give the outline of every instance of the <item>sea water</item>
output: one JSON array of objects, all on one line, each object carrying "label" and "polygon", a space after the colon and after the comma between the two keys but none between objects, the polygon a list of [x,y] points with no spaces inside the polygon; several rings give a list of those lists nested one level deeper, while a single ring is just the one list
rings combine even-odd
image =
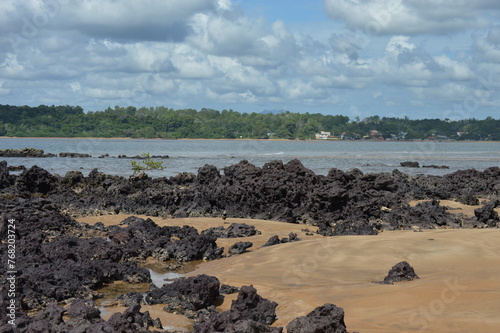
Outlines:
[{"label": "sea water", "polygon": [[[156,140],[134,139],[65,139],[43,138],[0,138],[0,149],[14,149],[31,148],[42,149],[47,153],[71,152],[91,155],[91,158],[3,158],[10,165],[39,166],[52,173],[63,175],[67,172],[77,170],[86,175],[95,168],[107,174],[129,176],[133,173],[131,166],[131,159],[118,159],[119,155],[135,156],[145,153],[152,155],[169,155],[168,159],[163,160],[165,169],[147,172],[152,177],[168,177],[183,172],[195,172],[206,163],[221,168],[246,160],[259,167],[272,160],[281,160],[285,163],[293,159],[299,159],[303,165],[318,174],[326,175],[330,169],[335,168],[347,171],[357,168],[366,173],[379,172],[390,172],[395,169],[412,174],[423,174],[442,175],[463,169],[473,168],[479,170],[500,165],[500,142],[447,142],[425,141],[412,142],[392,141],[379,142],[367,141],[287,141],[261,140]],[[405,161],[415,161],[422,165],[446,165],[449,169],[419,168],[404,168],[399,165]],[[98,158],[107,153],[110,157]]]}]

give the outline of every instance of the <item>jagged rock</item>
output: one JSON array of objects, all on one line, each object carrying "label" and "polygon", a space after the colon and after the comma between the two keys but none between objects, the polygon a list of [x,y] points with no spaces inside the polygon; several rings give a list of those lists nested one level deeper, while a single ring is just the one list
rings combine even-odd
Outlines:
[{"label": "jagged rock", "polygon": [[19,150],[17,149],[0,149],[0,157],[28,157],[32,158],[51,157],[55,157],[56,155],[50,153],[46,154],[45,155],[44,150],[40,149],[30,148],[24,148]]},{"label": "jagged rock", "polygon": [[280,238],[279,239],[278,235],[274,235],[269,238],[269,240],[262,246],[265,247],[276,245],[281,243]]},{"label": "jagged rock", "polygon": [[199,333],[208,332],[241,332],[248,333],[252,332],[277,333],[283,332],[281,327],[273,327],[267,326],[272,324],[276,319],[276,315],[275,311],[277,304],[261,297],[257,293],[256,289],[252,286],[243,286],[240,291],[236,300],[233,301],[230,310],[220,313],[213,313],[207,318],[195,326],[195,332]]},{"label": "jagged rock", "polygon": [[229,227],[225,228],[222,226],[210,228],[202,232],[202,234],[210,234],[218,238],[231,238],[248,237],[256,235],[261,234],[261,232],[257,230],[254,226],[243,223],[232,223]]},{"label": "jagged rock", "polygon": [[149,327],[154,327],[162,330],[162,322],[158,319],[153,320],[150,316],[149,312],[147,311],[143,313],[140,312],[141,306],[138,304],[130,306],[124,313],[116,313],[112,315],[109,319],[107,323],[113,328],[115,332],[149,332]]},{"label": "jagged rock", "polygon": [[[100,332],[114,332],[129,333],[142,332],[146,333],[158,331],[151,331],[150,328],[156,328],[161,329],[162,325],[159,319],[152,320],[148,312],[140,313],[141,306],[137,304],[130,307],[123,313],[115,313],[107,322],[101,318],[100,312],[92,301],[76,300],[67,310],[59,306],[55,303],[51,303],[34,317],[21,316],[20,320],[16,320],[16,326],[8,325],[0,326],[0,332],[33,333],[64,333],[68,332],[75,333]],[[69,318],[64,318],[65,313]]]},{"label": "jagged rock", "polygon": [[247,249],[253,246],[253,243],[251,242],[238,242],[234,244],[229,248],[229,253],[235,255],[241,254],[245,252],[246,252]]},{"label": "jagged rock", "polygon": [[394,284],[394,282],[409,281],[416,279],[419,279],[414,270],[407,261],[402,261],[393,266],[389,271],[387,275],[382,282],[384,284]]},{"label": "jagged rock", "polygon": [[384,215],[384,220],[388,222],[392,227],[393,230],[404,229],[410,229],[414,226],[418,226],[429,229],[439,227],[458,227],[462,225],[463,221],[463,217],[449,213],[444,206],[441,206],[438,200],[429,201],[420,203],[413,207],[407,205],[403,205],[392,210]]},{"label": "jagged rock", "polygon": [[489,227],[496,227],[500,220],[498,213],[494,209],[500,205],[500,199],[495,199],[490,201],[483,205],[483,207],[475,209],[474,212],[476,218],[478,222],[486,224]]},{"label": "jagged rock", "polygon": [[145,302],[148,304],[165,304],[165,310],[171,312],[177,312],[184,313],[196,311],[214,305],[220,295],[219,292],[220,284],[219,280],[215,277],[203,274],[197,276],[176,280],[170,284],[165,284],[160,289],[152,284],[151,289],[145,296]]},{"label": "jagged rock", "polygon": [[333,304],[327,303],[315,309],[305,316],[299,317],[295,319],[286,326],[288,333],[347,333],[346,326],[344,320],[344,310],[341,308]]},{"label": "jagged rock", "polygon": [[57,181],[58,179],[45,170],[35,165],[26,171],[22,172],[17,181],[17,186],[23,191],[34,193],[39,193],[46,194],[50,191],[55,189]]}]

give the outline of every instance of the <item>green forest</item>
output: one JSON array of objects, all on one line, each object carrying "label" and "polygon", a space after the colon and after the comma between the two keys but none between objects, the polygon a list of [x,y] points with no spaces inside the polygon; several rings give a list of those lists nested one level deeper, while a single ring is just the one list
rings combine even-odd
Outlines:
[{"label": "green forest", "polygon": [[232,110],[196,109],[180,109],[176,110],[162,106],[149,108],[123,107],[118,106],[101,111],[85,111],[80,106],[51,106],[41,105],[37,107],[0,105],[0,136],[31,137],[86,137],[157,138],[172,139],[187,138],[232,139],[238,138],[253,139],[287,139],[294,140],[315,139],[316,132],[330,132],[329,139],[374,140],[483,140],[500,141],[500,120],[489,117],[483,120],[467,119],[457,121],[436,119],[428,119],[412,120],[408,118],[399,118],[372,116],[364,119],[354,119],[341,115],[327,115],[316,113],[293,113],[288,111],[276,113],[242,113]]}]

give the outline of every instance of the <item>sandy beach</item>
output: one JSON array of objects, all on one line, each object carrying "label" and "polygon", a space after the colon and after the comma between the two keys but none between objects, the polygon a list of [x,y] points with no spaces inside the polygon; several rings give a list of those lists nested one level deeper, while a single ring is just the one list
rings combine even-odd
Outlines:
[{"label": "sandy beach", "polygon": [[[307,226],[260,220],[228,219],[226,223],[243,222],[255,226],[263,234],[246,238],[217,240],[218,244],[227,248],[237,241],[251,241],[255,244],[248,253],[203,263],[187,275],[207,274],[217,276],[222,283],[238,286],[253,284],[261,295],[279,304],[277,308],[278,319],[274,326],[286,326],[292,319],[305,314],[325,303],[332,303],[344,308],[347,328],[350,332],[374,333],[381,332],[500,332],[500,265],[500,229],[423,230],[425,232],[399,231],[384,232],[376,236],[342,236],[336,237],[306,236],[302,230]],[[391,285],[382,285],[373,282],[382,280],[393,265],[402,260],[408,261],[419,276],[419,280]],[[221,219],[211,218],[166,219],[152,218],[158,225],[191,225],[200,230],[224,224]],[[303,241],[260,248],[270,236],[276,234],[283,238],[290,232],[296,232]],[[92,224],[99,221],[109,225],[119,222],[127,216],[121,215],[78,218],[78,220]],[[182,320],[163,315],[161,309],[151,308],[164,324],[187,325]],[[229,295],[220,310],[227,310],[234,295]],[[307,227],[314,232],[315,228]]]}]

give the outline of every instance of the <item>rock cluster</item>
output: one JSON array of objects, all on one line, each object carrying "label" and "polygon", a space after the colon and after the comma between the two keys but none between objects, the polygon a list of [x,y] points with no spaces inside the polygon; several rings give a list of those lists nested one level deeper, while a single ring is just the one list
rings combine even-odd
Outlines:
[{"label": "rock cluster", "polygon": [[106,321],[101,318],[100,312],[92,301],[76,300],[66,309],[57,305],[56,303],[51,303],[42,311],[32,318],[22,314],[16,319],[16,326],[8,324],[0,327],[0,332],[11,333],[24,333],[47,332],[51,333],[82,332],[110,332],[133,333],[142,332],[146,333],[159,331],[149,329],[162,329],[162,322],[158,319],[152,319],[148,312],[140,312],[141,306],[137,304],[131,306],[123,313],[115,313]]},{"label": "rock cluster", "polygon": [[[141,214],[152,216],[193,217],[202,216],[221,217],[224,213],[231,218],[256,218],[317,225],[322,235],[375,235],[381,230],[410,229],[416,225],[423,228],[492,227],[496,218],[485,218],[481,212],[472,219],[450,213],[439,204],[439,200],[451,199],[470,203],[477,202],[478,198],[498,199],[500,192],[500,168],[494,167],[482,171],[472,170],[463,170],[440,177],[422,175],[410,176],[396,170],[391,173],[365,174],[356,169],[348,172],[333,169],[325,176],[315,174],[306,168],[296,159],[285,164],[279,161],[270,162],[259,168],[245,161],[219,170],[215,167],[207,165],[201,168],[197,175],[181,174],[174,177],[152,179],[144,174],[128,178],[106,175],[94,169],[87,177],[77,171],[69,172],[63,177],[55,176],[36,166],[24,171],[19,175],[10,175],[5,162],[0,163],[0,195],[25,198],[42,195],[58,204],[67,212],[79,215],[112,214],[118,213]],[[408,206],[409,200],[437,200],[414,207]],[[219,237],[229,231],[221,227],[212,231]]]},{"label": "rock cluster", "polygon": [[92,157],[91,155],[87,154],[78,153],[66,152],[61,152],[60,154],[59,152],[59,157],[77,158],[88,158]]},{"label": "rock cluster", "polygon": [[[279,161],[270,162],[259,168],[245,161],[223,168],[223,175],[217,168],[207,165],[201,168],[197,175],[181,174],[174,177],[151,179],[145,174],[128,178],[106,175],[94,169],[87,177],[77,171],[69,172],[63,177],[55,176],[40,168],[34,166],[18,175],[11,175],[5,163],[0,163],[0,196],[25,198],[42,195],[56,203],[67,212],[78,215],[113,214],[117,213],[142,214],[153,216],[191,217],[202,216],[220,217],[225,212],[229,218],[256,218],[317,225],[322,235],[351,235],[355,234],[374,235],[383,230],[410,229],[416,225],[424,228],[489,227],[494,226],[495,217],[490,218],[479,212],[473,219],[450,213],[439,204],[439,200],[452,199],[470,203],[477,202],[478,197],[496,200],[500,192],[500,168],[494,167],[482,171],[464,170],[440,177],[423,175],[409,176],[396,170],[391,173],[365,174],[355,169],[349,172],[333,169],[326,176],[318,175],[307,169],[297,159],[284,164]],[[232,237],[230,230],[221,227],[211,230],[217,237]],[[436,200],[411,207],[407,204],[410,200]]]},{"label": "rock cluster", "polygon": [[0,157],[32,157],[36,158],[49,157],[57,157],[55,156],[57,155],[48,153],[46,154],[43,149],[28,148],[24,148],[22,149],[0,149]]}]

